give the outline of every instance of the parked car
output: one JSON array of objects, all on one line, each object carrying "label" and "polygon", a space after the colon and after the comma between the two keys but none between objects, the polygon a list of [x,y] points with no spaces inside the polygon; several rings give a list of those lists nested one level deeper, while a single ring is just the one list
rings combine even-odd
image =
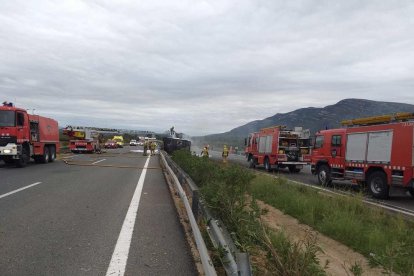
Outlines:
[{"label": "parked car", "polygon": [[112,140],[108,140],[104,145],[105,148],[111,148],[113,149],[118,148],[118,143],[117,145],[116,141]]},{"label": "parked car", "polygon": [[130,140],[130,146],[137,146],[137,141],[135,140]]}]

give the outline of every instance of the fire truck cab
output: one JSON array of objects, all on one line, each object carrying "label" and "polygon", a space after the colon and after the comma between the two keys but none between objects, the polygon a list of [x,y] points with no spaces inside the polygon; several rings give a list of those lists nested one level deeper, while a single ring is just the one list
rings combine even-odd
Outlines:
[{"label": "fire truck cab", "polygon": [[413,196],[414,140],[414,117],[413,113],[398,113],[396,114],[357,119],[341,122],[348,128],[325,130],[316,133],[312,155],[311,170],[318,178],[318,182],[322,185],[328,185],[334,180],[350,180],[359,184],[366,184],[371,194],[377,198],[388,198],[390,186],[408,189]]},{"label": "fire truck cab", "polygon": [[32,157],[38,163],[46,163],[54,161],[59,150],[59,137],[58,122],[52,119],[37,115],[28,114],[25,109],[15,107],[12,103],[4,102],[0,109],[0,160],[2,160],[7,164],[15,163],[16,167],[25,167]]},{"label": "fire truck cab", "polygon": [[249,134],[248,138],[245,139],[245,144],[246,148],[245,149],[245,153],[247,160],[249,163],[249,167],[252,168],[255,166],[255,161],[253,157],[254,156],[258,154],[259,134],[259,132],[255,132],[250,134]]}]

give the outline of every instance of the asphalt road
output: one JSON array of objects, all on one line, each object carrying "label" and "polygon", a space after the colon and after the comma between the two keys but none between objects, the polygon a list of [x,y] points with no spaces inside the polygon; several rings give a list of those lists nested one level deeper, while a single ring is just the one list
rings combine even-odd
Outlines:
[{"label": "asphalt road", "polygon": [[[374,200],[377,202],[389,204],[400,208],[404,208],[409,210],[414,211],[414,199],[409,193],[404,190],[396,189],[390,189],[390,198],[386,200]],[[306,165],[300,173],[290,173],[287,169],[275,170],[274,169],[273,173],[291,180],[313,185],[318,185],[317,177],[311,174],[310,167]],[[248,163],[245,156],[243,155],[230,154],[228,158],[228,162],[236,163],[246,167],[248,167]],[[350,182],[346,181],[334,181],[333,184],[337,187],[342,190],[354,190],[359,188],[358,186],[354,185]],[[217,160],[221,160],[221,152],[209,150],[210,158]],[[192,147],[192,151],[198,153],[196,154],[201,154],[201,149],[197,147]],[[264,171],[264,167],[258,167],[258,169]]]},{"label": "asphalt road", "polygon": [[[19,169],[0,163],[0,275],[124,275],[150,275],[196,275],[195,268],[165,180],[159,164],[159,156],[143,157],[141,152],[131,153],[131,148],[138,151],[139,147],[127,147],[99,155],[91,154],[77,155],[67,159],[82,165],[68,165],[61,161],[48,164],[29,164],[27,168]],[[146,163],[148,170],[142,170]],[[92,163],[97,166],[84,166]]]}]

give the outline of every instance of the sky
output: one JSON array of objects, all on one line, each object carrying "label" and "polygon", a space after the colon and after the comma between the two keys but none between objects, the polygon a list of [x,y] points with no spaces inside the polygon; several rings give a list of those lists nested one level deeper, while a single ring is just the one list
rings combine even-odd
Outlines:
[{"label": "sky", "polygon": [[154,0],[150,1],[128,0],[48,1],[0,0],[0,101],[8,100],[37,114],[56,118],[61,126],[69,124],[76,125],[147,130],[159,132],[174,126],[176,131],[192,135],[200,135],[224,132],[251,121],[309,106],[320,107],[333,104],[345,98],[358,98],[414,104],[414,1],[410,0],[336,0],[301,1],[261,0],[226,0],[208,1],[186,0]]}]

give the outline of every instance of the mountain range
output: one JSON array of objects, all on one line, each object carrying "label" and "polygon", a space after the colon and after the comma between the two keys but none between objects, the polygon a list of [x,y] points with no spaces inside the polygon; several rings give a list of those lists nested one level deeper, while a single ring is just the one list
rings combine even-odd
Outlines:
[{"label": "mountain range", "polygon": [[260,120],[256,120],[235,128],[227,132],[222,133],[196,137],[191,138],[195,144],[209,144],[219,146],[225,144],[240,146],[244,145],[244,139],[249,133],[257,131],[263,128],[278,125],[285,125],[289,128],[300,126],[310,129],[312,134],[321,129],[332,128],[337,128],[341,126],[340,122],[343,120],[364,117],[402,112],[414,112],[414,105],[402,103],[375,101],[363,99],[344,99],[333,105],[326,106],[322,108],[309,107],[298,109],[294,111],[286,113],[278,113],[270,117]]}]

